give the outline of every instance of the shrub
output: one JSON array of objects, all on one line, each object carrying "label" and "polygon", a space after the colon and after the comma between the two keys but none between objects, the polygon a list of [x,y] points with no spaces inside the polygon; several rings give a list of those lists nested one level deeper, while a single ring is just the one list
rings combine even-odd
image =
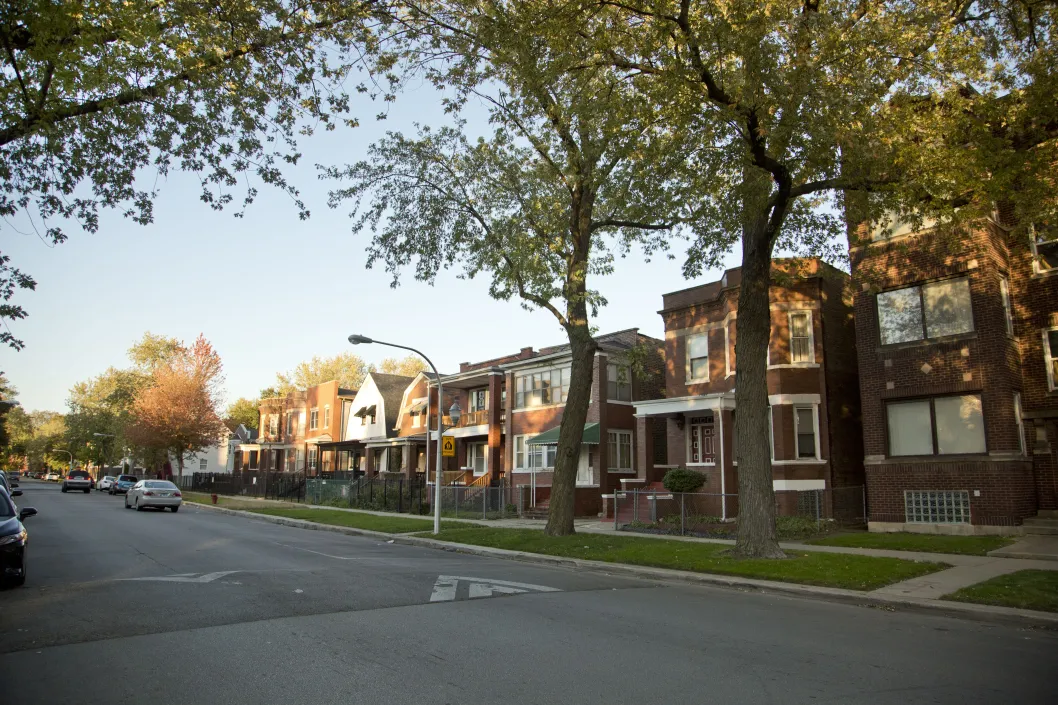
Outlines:
[{"label": "shrub", "polygon": [[706,480],[706,476],[702,473],[682,468],[675,468],[668,471],[663,478],[663,485],[668,491],[678,493],[686,493],[695,492],[703,486]]}]

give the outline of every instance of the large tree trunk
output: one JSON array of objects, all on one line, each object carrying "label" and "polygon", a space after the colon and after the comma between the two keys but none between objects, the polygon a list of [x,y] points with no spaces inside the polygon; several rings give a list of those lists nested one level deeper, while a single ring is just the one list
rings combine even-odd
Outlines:
[{"label": "large tree trunk", "polygon": [[769,292],[771,269],[771,245],[762,220],[745,226],[743,234],[742,275],[738,301],[738,333],[736,343],[736,401],[735,431],[737,442],[739,509],[737,538],[734,554],[741,557],[778,558],[786,557],[778,544],[775,522],[775,507],[770,447],[769,408],[767,381],[767,353],[771,329]]},{"label": "large tree trunk", "polygon": [[583,430],[590,401],[596,345],[586,324],[570,328],[568,332],[572,354],[570,382],[562,418],[550,498],[548,521],[544,531],[548,536],[574,535],[575,488],[577,471],[581,452]]}]

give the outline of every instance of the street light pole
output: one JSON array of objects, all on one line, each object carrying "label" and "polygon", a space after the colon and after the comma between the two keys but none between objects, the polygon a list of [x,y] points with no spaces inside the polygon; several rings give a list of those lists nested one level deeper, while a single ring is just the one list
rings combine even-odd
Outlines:
[{"label": "street light pole", "polygon": [[[434,520],[433,535],[440,534],[441,489],[442,475],[441,465],[442,461],[443,413],[443,387],[440,375],[436,367],[428,357],[417,349],[407,346],[375,340],[362,335],[354,334],[348,337],[349,342],[354,345],[363,344],[378,344],[410,351],[422,357],[431,368],[437,380],[438,392],[438,429],[436,459],[434,509]],[[427,440],[427,455],[430,429],[427,416],[426,436]],[[427,388],[429,400],[429,383]]]},{"label": "street light pole", "polygon": [[69,469],[71,473],[74,468],[74,459],[71,451],[60,449],[52,449],[51,453],[52,452],[62,452],[68,454],[70,457],[70,464]]}]

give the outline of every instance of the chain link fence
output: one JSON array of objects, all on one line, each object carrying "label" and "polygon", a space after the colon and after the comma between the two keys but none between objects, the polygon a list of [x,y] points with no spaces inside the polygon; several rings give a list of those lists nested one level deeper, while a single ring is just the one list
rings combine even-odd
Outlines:
[{"label": "chain link fence", "polygon": [[499,519],[518,518],[520,514],[518,506],[511,502],[509,488],[502,486],[442,486],[440,502],[442,516],[453,518],[478,519]]},{"label": "chain link fence", "polygon": [[[723,538],[733,538],[737,532],[738,494],[689,493],[675,493],[664,491],[630,490],[616,494],[612,520],[616,529],[653,533]],[[858,527],[866,524],[865,487],[858,486],[841,488],[806,490],[780,490],[775,492],[776,523],[781,539],[796,538],[823,533],[838,527]]]}]

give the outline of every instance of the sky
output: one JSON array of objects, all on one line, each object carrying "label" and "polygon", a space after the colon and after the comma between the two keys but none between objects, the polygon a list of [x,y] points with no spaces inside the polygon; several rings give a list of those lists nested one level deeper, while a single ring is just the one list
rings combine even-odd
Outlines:
[{"label": "sky", "polygon": [[[141,226],[110,210],[101,214],[99,231],[91,235],[67,224],[68,242],[49,247],[24,222],[0,224],[1,250],[12,257],[12,265],[36,278],[37,290],[19,292],[13,301],[28,310],[28,319],[6,322],[13,334],[27,345],[22,351],[0,348],[0,368],[19,392],[18,398],[25,409],[65,411],[69,387],[113,367],[128,367],[127,349],[147,331],[191,342],[201,333],[216,347],[224,362],[226,399],[251,397],[274,383],[276,374],[316,355],[324,357],[351,350],[371,363],[405,352],[377,345],[351,347],[346,338],[352,333],[417,347],[430,357],[442,373],[458,371],[458,364],[565,342],[565,334],[550,312],[524,310],[517,301],[495,301],[488,296],[488,279],[464,280],[454,272],[442,272],[433,286],[415,280],[410,270],[397,288],[390,288],[391,276],[380,267],[365,269],[368,233],[352,235],[347,209],[332,210],[326,205],[330,183],[318,179],[315,164],[344,164],[362,159],[369,144],[388,130],[413,131],[415,120],[436,127],[444,122],[439,95],[424,86],[403,95],[390,109],[387,121],[362,120],[359,128],[317,134],[301,143],[304,158],[287,176],[299,188],[312,216],[303,222],[289,197],[263,184],[257,200],[240,219],[229,210],[217,212],[201,201],[196,177],[174,172],[160,186],[153,225]],[[600,333],[636,327],[644,333],[662,338],[661,294],[717,279],[723,271],[706,272],[697,280],[685,280],[680,270],[686,245],[677,242],[674,261],[659,256],[648,262],[636,251],[617,263],[615,274],[593,280],[609,303],[594,320]],[[483,111],[469,114],[469,130],[486,129]],[[378,105],[363,105],[359,113],[374,116]],[[737,266],[737,257],[729,255],[726,266]]]}]

